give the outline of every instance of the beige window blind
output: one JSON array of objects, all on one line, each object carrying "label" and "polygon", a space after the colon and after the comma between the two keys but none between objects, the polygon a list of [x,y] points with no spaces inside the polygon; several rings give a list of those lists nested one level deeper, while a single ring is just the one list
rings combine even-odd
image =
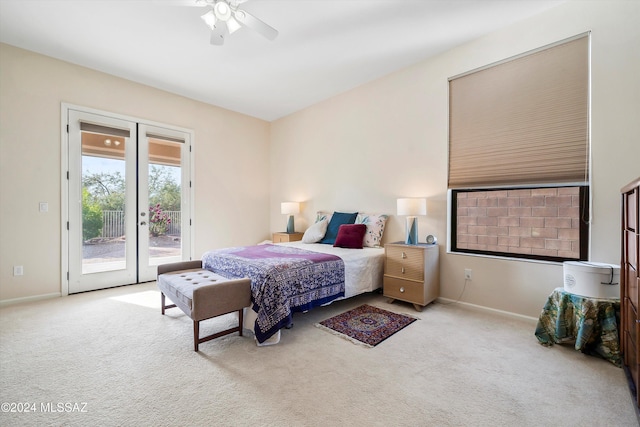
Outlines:
[{"label": "beige window blind", "polygon": [[179,138],[173,137],[157,134],[155,134],[147,132],[146,134],[147,138],[173,142],[180,143],[185,143],[185,139],[183,138]]},{"label": "beige window blind", "polygon": [[534,184],[583,183],[588,182],[589,124],[589,36],[585,34],[572,39],[450,79],[449,86],[449,188]]},{"label": "beige window blind", "polygon": [[107,135],[115,136],[119,136],[127,138],[130,137],[129,129],[122,129],[86,122],[80,122],[80,128],[82,131],[100,134]]}]

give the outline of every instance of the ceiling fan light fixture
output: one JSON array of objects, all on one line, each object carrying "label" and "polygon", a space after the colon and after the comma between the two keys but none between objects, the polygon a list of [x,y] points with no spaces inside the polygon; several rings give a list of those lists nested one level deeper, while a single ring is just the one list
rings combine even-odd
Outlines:
[{"label": "ceiling fan light fixture", "polygon": [[210,10],[205,14],[201,16],[201,17],[208,27],[212,30],[213,30],[216,22],[216,17],[213,10]]},{"label": "ceiling fan light fixture", "polygon": [[195,1],[198,6],[206,5],[211,9],[200,17],[211,30],[210,43],[214,45],[223,45],[225,37],[234,33],[242,27],[247,27],[257,32],[269,40],[274,40],[278,35],[278,31],[250,13],[240,8],[239,5],[249,0],[190,0]]},{"label": "ceiling fan light fixture", "polygon": [[219,19],[223,21],[228,21],[231,16],[231,9],[229,5],[224,1],[219,1],[215,4],[214,9],[215,15],[217,19]]}]

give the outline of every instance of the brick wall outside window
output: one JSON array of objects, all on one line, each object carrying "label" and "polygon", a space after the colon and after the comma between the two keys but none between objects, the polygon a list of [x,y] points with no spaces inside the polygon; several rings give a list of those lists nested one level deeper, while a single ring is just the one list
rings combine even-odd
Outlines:
[{"label": "brick wall outside window", "polygon": [[518,254],[527,254],[546,257],[556,257],[574,259],[580,259],[580,187],[561,187],[556,188],[474,191],[456,193],[457,211],[456,245],[458,249]]}]

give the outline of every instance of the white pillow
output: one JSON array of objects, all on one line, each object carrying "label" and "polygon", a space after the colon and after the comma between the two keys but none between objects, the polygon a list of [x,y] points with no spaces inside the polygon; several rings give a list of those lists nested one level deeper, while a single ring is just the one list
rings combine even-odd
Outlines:
[{"label": "white pillow", "polygon": [[304,243],[316,243],[323,239],[326,233],[328,222],[325,218],[315,223],[306,230],[303,236],[302,241]]},{"label": "white pillow", "polygon": [[380,247],[388,215],[384,214],[373,214],[359,213],[355,221],[355,224],[366,224],[366,232],[363,243],[364,247]]}]

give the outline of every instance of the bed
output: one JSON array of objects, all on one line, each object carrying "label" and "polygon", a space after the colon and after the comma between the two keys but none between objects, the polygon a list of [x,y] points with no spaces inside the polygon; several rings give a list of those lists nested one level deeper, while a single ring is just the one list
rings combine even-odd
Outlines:
[{"label": "bed", "polygon": [[[310,243],[304,237],[302,242],[295,242],[226,248],[207,252],[202,257],[202,267],[228,278],[250,277],[252,284],[252,306],[245,316],[245,326],[253,331],[259,346],[278,343],[281,328],[292,326],[292,313],[307,311],[334,301],[373,291],[382,286],[384,258],[384,249],[379,246],[382,230],[374,242],[364,239],[366,246],[361,243],[358,248],[340,247],[340,240],[335,241],[338,246],[325,243]],[[319,212],[316,224],[309,231],[324,221],[329,225],[331,218],[321,217]],[[367,233],[373,230],[373,224],[368,224]],[[361,235],[359,241],[364,242]]]}]

